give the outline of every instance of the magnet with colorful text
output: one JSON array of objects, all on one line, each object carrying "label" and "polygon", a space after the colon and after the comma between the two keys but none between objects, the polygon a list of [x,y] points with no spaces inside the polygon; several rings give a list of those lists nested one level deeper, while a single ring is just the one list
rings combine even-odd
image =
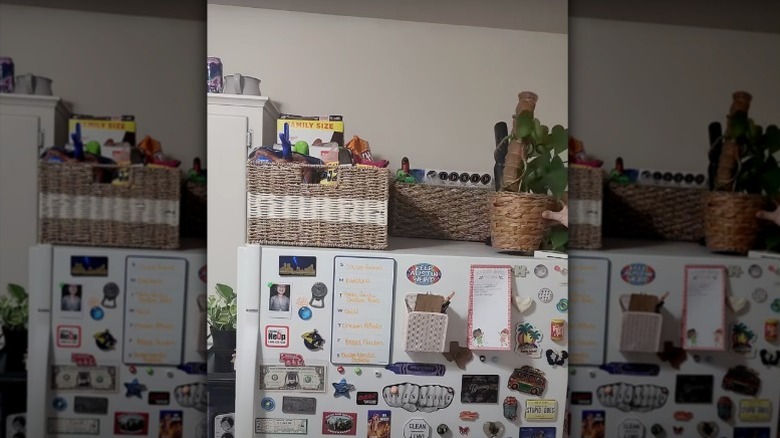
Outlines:
[{"label": "magnet with colorful text", "polygon": [[518,402],[517,398],[511,396],[507,396],[503,402],[503,414],[506,419],[513,421],[517,418]]},{"label": "magnet with colorful text", "polygon": [[526,402],[525,419],[529,421],[555,421],[557,417],[557,410],[558,404],[556,400],[527,400]]},{"label": "magnet with colorful text", "polygon": [[369,410],[367,417],[367,437],[372,438],[391,438],[391,423],[392,413],[388,410]]},{"label": "magnet with colorful text", "polygon": [[265,328],[265,338],[264,343],[266,347],[273,348],[285,348],[289,347],[289,326],[273,325],[267,325]]},{"label": "magnet with colorful text", "polygon": [[321,435],[356,435],[357,423],[357,413],[347,412],[323,412]]},{"label": "magnet with colorful text", "polygon": [[71,353],[71,361],[75,364],[80,367],[87,367],[96,366],[96,361],[93,355],[85,353]]},{"label": "magnet with colorful text", "polygon": [[731,421],[733,414],[733,402],[729,397],[725,396],[721,396],[718,400],[717,405],[717,416],[722,420],[727,422]]},{"label": "magnet with colorful text", "polygon": [[149,391],[147,400],[149,405],[170,405],[170,392],[164,391]]},{"label": "magnet with colorful text", "polygon": [[183,429],[183,411],[179,410],[161,410],[159,414],[159,437],[174,438],[181,437]]},{"label": "magnet with colorful text", "polygon": [[519,438],[556,438],[556,427],[526,427],[520,427],[519,434],[520,432]]},{"label": "magnet with colorful text", "polygon": [[731,334],[730,338],[731,350],[735,353],[748,357],[753,357],[756,352],[753,346],[757,336],[752,330],[743,323],[742,322],[731,325]]},{"label": "magnet with colorful text", "polygon": [[621,279],[628,284],[639,286],[651,283],[655,278],[655,271],[651,266],[640,263],[633,263],[623,267],[620,272]]},{"label": "magnet with colorful text", "polygon": [[536,396],[541,396],[545,391],[547,382],[544,373],[539,369],[526,365],[513,371],[508,380],[507,386],[509,389]]},{"label": "magnet with colorful text", "polygon": [[284,363],[286,367],[287,366],[305,366],[304,360],[302,355],[293,353],[280,353],[280,362]]},{"label": "magnet with colorful text", "polygon": [[529,322],[525,322],[523,323],[517,323],[515,330],[515,343],[516,341],[515,351],[517,354],[529,356],[533,358],[540,358],[542,354],[542,350],[540,346],[543,336],[542,332],[536,328]]},{"label": "magnet with colorful text", "polygon": [[116,345],[117,341],[111,333],[107,329],[102,332],[99,332],[94,335],[96,345],[100,350],[105,351],[109,351],[114,349]]},{"label": "magnet with colorful text", "polygon": [[325,343],[325,339],[320,335],[316,329],[303,333],[301,336],[304,342],[304,346],[311,351],[315,351],[321,349]]},{"label": "magnet with colorful text", "polygon": [[438,282],[442,276],[441,270],[437,267],[428,263],[419,263],[409,267],[406,272],[406,276],[408,280],[416,285],[429,286]]},{"label": "magnet with colorful text", "polygon": [[58,325],[56,331],[57,338],[56,343],[57,347],[62,348],[79,348],[81,345],[81,327],[73,325]]},{"label": "magnet with colorful text", "polygon": [[120,292],[119,286],[113,282],[109,282],[104,285],[103,290],[103,298],[101,302],[101,305],[106,308],[116,308],[116,299]]},{"label": "magnet with colorful text", "polygon": [[731,391],[748,396],[754,396],[758,394],[761,383],[758,373],[754,370],[743,365],[737,365],[737,366],[730,368],[724,376],[721,383],[722,389]]},{"label": "magnet with colorful text", "polygon": [[115,412],[114,429],[114,435],[148,435],[149,419],[149,413],[143,412]]}]

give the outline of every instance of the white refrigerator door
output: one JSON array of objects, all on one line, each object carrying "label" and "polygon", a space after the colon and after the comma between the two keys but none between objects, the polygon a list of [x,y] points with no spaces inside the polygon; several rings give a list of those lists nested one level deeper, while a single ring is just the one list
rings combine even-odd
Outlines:
[{"label": "white refrigerator door", "polygon": [[[616,436],[633,431],[641,424],[646,436],[650,436],[650,428],[657,423],[664,427],[668,436],[673,436],[675,427],[684,436],[694,436],[700,422],[715,422],[719,431],[716,436],[774,436],[777,432],[777,413],[780,391],[777,367],[764,365],[760,357],[762,348],[779,355],[777,345],[764,339],[764,325],[767,320],[779,318],[771,308],[772,300],[780,298],[780,262],[706,254],[691,245],[691,255],[685,256],[676,251],[633,250],[611,251],[577,251],[571,254],[572,279],[581,277],[577,271],[583,257],[607,258],[610,266],[608,299],[605,307],[585,306],[584,302],[599,303],[598,296],[608,293],[599,287],[577,285],[579,300],[572,295],[572,312],[608,316],[606,332],[577,331],[586,340],[605,345],[604,363],[613,365],[600,368],[598,364],[591,368],[572,364],[578,371],[570,377],[570,390],[580,402],[585,393],[591,393],[592,404],[571,403],[571,437],[587,436],[587,416],[595,411],[604,411],[605,436]],[[727,294],[745,300],[745,306],[738,313],[725,306],[725,351],[688,351],[677,369],[667,360],[662,360],[658,354],[621,352],[619,348],[622,310],[619,300],[621,295],[644,293],[660,296],[669,293],[662,308],[661,349],[667,341],[679,349],[681,342],[686,266],[718,266],[727,269]],[[722,387],[724,378],[730,369],[741,364],[757,372],[762,384],[754,399]],[[753,332],[752,353],[739,354],[731,350],[731,327],[741,322]],[[614,364],[650,364],[659,366],[658,376],[650,376],[609,373],[606,368],[622,367]],[[740,419],[740,406],[744,402],[744,409],[762,411],[761,404],[768,405],[770,422],[752,420],[747,416]],[[630,284],[624,274],[632,267],[653,274],[654,278],[645,284]],[[719,421],[717,404],[721,397],[728,397],[732,402],[733,421]],[[757,435],[737,434],[737,428],[767,428]],[[677,412],[692,414],[692,421],[674,419]],[[577,356],[580,344],[572,344],[572,354]],[[713,312],[712,319],[719,320],[721,314]],[[592,279],[590,284],[598,284],[597,279]]]},{"label": "white refrigerator door", "polygon": [[[31,436],[107,436],[113,434],[136,434],[167,437],[181,429],[183,436],[204,437],[206,400],[205,359],[198,349],[198,337],[202,335],[203,311],[197,298],[205,294],[205,282],[199,277],[206,263],[204,250],[164,251],[84,247],[55,247],[44,245],[31,249],[38,273],[30,278],[36,282],[36,306],[46,306],[46,311],[40,311],[30,340],[49,347],[30,349],[36,355],[29,379],[31,412],[37,412],[41,421],[30,424]],[[48,351],[48,357],[38,356],[41,350]]]},{"label": "white refrigerator door", "polygon": [[[413,427],[416,420],[423,419],[434,429],[441,423],[447,424],[456,434],[460,425],[481,436],[483,422],[501,422],[507,436],[517,436],[521,427],[554,428],[556,437],[563,436],[568,361],[557,362],[568,348],[565,332],[560,339],[551,340],[551,320],[567,321],[568,266],[566,260],[503,256],[482,245],[453,242],[432,242],[408,239],[402,250],[378,251],[357,251],[288,247],[270,247],[246,246],[239,251],[239,278],[244,280],[239,282],[239,334],[236,399],[236,431],[241,436],[262,436],[257,429],[282,418],[305,420],[308,436],[329,433],[323,429],[327,415],[344,413],[356,420],[354,430],[357,436],[368,436],[368,410],[391,411],[391,436],[403,436],[404,427]],[[445,352],[455,340],[462,347],[467,345],[471,265],[508,267],[512,294],[533,301],[531,307],[521,314],[512,300],[499,298],[495,302],[497,324],[509,329],[506,351],[480,350],[474,345],[472,360],[462,370],[440,352],[407,352],[404,343],[407,318],[405,296],[429,293],[445,296],[455,292],[448,309]],[[280,353],[301,354],[307,366],[325,366],[325,378],[320,392],[262,391],[259,365],[280,364]],[[385,346],[390,350],[389,363],[410,362],[444,365],[446,371],[443,376],[398,375],[381,365],[359,364],[363,357],[382,358]],[[420,386],[419,395],[432,389],[445,393],[450,387],[452,399],[447,406],[425,406],[425,402],[396,403],[388,392],[392,386],[406,388],[405,383]],[[394,284],[380,284],[373,280],[369,291],[347,292],[338,282],[350,283],[358,290],[366,281],[363,275],[349,276],[338,265],[343,261],[359,271],[364,260],[368,270],[384,268],[388,259],[393,267]],[[525,365],[544,373],[538,396],[509,389],[510,376]],[[316,413],[312,415],[284,415],[284,397],[316,398]],[[288,312],[271,312],[271,285],[288,284],[290,292]],[[292,258],[316,257],[316,270],[292,276],[285,264]],[[326,340],[320,351],[310,351],[304,344],[303,334],[314,329]],[[538,336],[527,352],[516,353],[518,326],[530,337]],[[504,416],[504,402],[509,396],[518,400],[517,418],[511,421]],[[333,396],[335,387],[343,379],[355,387],[349,398]],[[377,405],[355,405],[358,392],[378,393]],[[343,322],[334,312],[366,315],[359,324]],[[466,422],[458,418],[461,410],[479,413],[479,421]],[[319,303],[313,291],[317,282],[325,283],[327,294]],[[304,307],[311,310],[311,319],[303,320],[297,312]],[[490,395],[484,403],[474,402],[481,390]],[[485,330],[485,343],[492,336],[499,337],[499,330]],[[433,272],[436,282],[425,281],[426,272]],[[382,332],[386,321],[392,321],[391,330]],[[421,274],[414,283],[407,273]],[[339,362],[343,362],[344,374],[338,372]],[[274,410],[267,410],[269,401],[273,400]],[[469,376],[497,376],[483,379]],[[534,415],[549,418],[534,420]],[[364,348],[368,355],[358,354]]]}]

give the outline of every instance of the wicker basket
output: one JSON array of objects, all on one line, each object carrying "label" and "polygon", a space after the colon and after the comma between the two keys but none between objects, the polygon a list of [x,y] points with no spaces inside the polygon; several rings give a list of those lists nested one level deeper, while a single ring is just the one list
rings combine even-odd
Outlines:
[{"label": "wicker basket", "polygon": [[388,246],[388,213],[390,174],[388,169],[372,167],[356,167],[344,166],[338,168],[338,183],[333,185],[309,184],[303,182],[303,172],[325,171],[327,167],[286,163],[260,163],[248,162],[247,167],[247,242],[255,244],[328,247],[333,248],[384,249]]},{"label": "wicker basket", "polygon": [[569,170],[569,186],[570,190],[569,199],[569,248],[576,249],[599,249],[602,245],[602,229],[601,225],[602,217],[603,183],[604,174],[601,168],[579,167],[571,166]]},{"label": "wicker basket", "polygon": [[390,218],[390,234],[399,237],[411,237],[466,241],[486,241],[490,235],[490,195],[494,190],[478,188],[463,188],[459,187],[404,183],[395,181],[391,187]]},{"label": "wicker basket", "polygon": [[754,248],[761,226],[756,214],[762,207],[764,199],[759,195],[715,191],[717,192],[708,192],[703,201],[704,209],[705,237],[707,248],[712,251],[745,254]]},{"label": "wicker basket", "polygon": [[552,197],[545,195],[524,193],[502,192],[495,192],[491,198],[491,245],[496,248],[509,251],[515,251],[530,255],[539,248],[548,226],[542,216],[543,211],[556,209],[556,204]]},{"label": "wicker basket", "polygon": [[702,200],[707,191],[703,189],[689,188],[651,186],[632,184],[623,185],[612,182],[607,186],[604,197],[604,210],[603,227],[605,235],[617,237],[639,238],[684,241],[700,241],[704,235],[703,223]]},{"label": "wicker basket", "polygon": [[[110,166],[85,163],[43,163],[39,164],[39,236],[42,243],[78,245],[165,249],[179,248],[180,175],[178,169],[163,167]],[[95,182],[96,174],[118,171],[129,173],[129,182],[123,185]]]}]

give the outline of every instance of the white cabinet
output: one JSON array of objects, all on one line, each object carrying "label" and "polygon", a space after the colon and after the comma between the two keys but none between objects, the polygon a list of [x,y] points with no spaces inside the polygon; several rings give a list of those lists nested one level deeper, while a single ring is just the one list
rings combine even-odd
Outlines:
[{"label": "white cabinet", "polygon": [[38,158],[45,147],[67,144],[67,123],[70,115],[60,98],[51,96],[0,94],[0,293],[5,293],[8,283],[13,283],[28,287],[28,259],[29,247],[37,243],[38,235],[37,166]]},{"label": "white cabinet", "polygon": [[278,111],[268,97],[224,94],[207,94],[208,113],[207,126],[207,152],[206,165],[209,175],[207,198],[208,202],[207,227],[208,267],[208,292],[213,293],[216,283],[223,283],[237,289],[236,262],[236,249],[246,243],[246,185],[245,166],[248,153],[255,147],[274,144],[276,135],[276,122],[279,116]]}]

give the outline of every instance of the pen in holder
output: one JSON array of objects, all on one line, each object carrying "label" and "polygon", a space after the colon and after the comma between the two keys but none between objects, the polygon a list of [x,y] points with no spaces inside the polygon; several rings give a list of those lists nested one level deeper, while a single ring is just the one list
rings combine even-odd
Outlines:
[{"label": "pen in holder", "polygon": [[[405,299],[407,314],[405,328],[405,352],[444,352],[448,325],[448,316],[446,312],[449,305],[449,298],[445,301],[441,296],[420,294],[407,294]],[[418,297],[436,298],[430,310],[414,310],[419,308],[418,303]]]}]

